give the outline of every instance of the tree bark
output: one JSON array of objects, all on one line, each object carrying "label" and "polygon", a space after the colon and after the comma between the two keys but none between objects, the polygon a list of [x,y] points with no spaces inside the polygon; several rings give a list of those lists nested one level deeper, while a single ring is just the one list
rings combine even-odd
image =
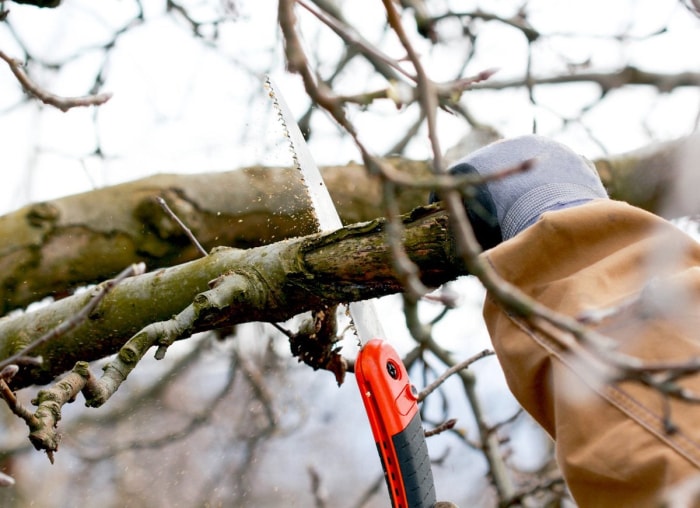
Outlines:
[{"label": "tree bark", "polygon": [[[34,383],[47,383],[80,360],[91,361],[114,353],[130,338],[149,324],[167,321],[194,302],[198,305],[197,317],[188,334],[253,321],[279,322],[307,310],[399,292],[402,286],[393,273],[390,253],[385,237],[383,219],[351,225],[333,233],[297,238],[250,249],[219,248],[207,256],[190,262],[127,279],[113,289],[86,321],[69,333],[45,344],[31,354],[42,356],[43,362],[39,367],[23,367],[11,382],[14,389]],[[434,206],[418,209],[404,217],[405,231],[403,241],[408,255],[419,268],[424,283],[433,288],[466,272],[453,254],[446,214]],[[53,303],[43,308],[0,321],[0,358],[7,358],[62,322],[72,318],[93,296],[87,291]],[[234,276],[237,284],[230,294],[222,294],[227,276]],[[241,288],[240,280],[247,281]]]},{"label": "tree bark", "polygon": [[[128,183],[28,206],[0,218],[0,315],[51,295],[63,296],[74,288],[113,276],[129,264],[144,260],[150,270],[195,259],[199,254],[182,231],[156,203],[155,196],[162,197],[208,250],[220,245],[247,248],[313,233],[315,225],[304,187],[296,171],[282,168],[253,167],[229,172],[188,175],[159,175]],[[643,151],[597,160],[596,166],[612,197],[660,214],[678,171],[678,154],[688,141],[678,140]],[[381,191],[377,179],[369,176],[363,165],[351,164],[324,168],[323,175],[344,223],[349,224],[382,216]],[[428,191],[404,188],[399,195],[399,207],[404,213],[427,202]],[[417,178],[429,176],[428,162],[392,159],[391,163],[401,171]],[[674,215],[692,212],[676,208]]]},{"label": "tree bark", "polygon": [[[697,155],[694,149],[700,142],[700,135],[696,134],[689,137],[652,145],[626,153],[596,160],[595,165],[611,197],[634,205],[666,218],[674,218],[697,213],[697,186],[688,189],[687,175],[697,174]],[[679,199],[680,195],[692,193],[692,200]]]},{"label": "tree bark", "polygon": [[[189,175],[157,175],[140,180],[28,206],[0,218],[0,315],[51,295],[64,296],[69,289],[110,278],[130,264],[142,261],[151,269],[178,264],[196,258],[199,254],[182,230],[158,205],[155,198],[161,196],[207,249],[222,245],[243,248],[269,244],[282,239],[303,236],[317,230],[304,185],[297,171],[291,169],[252,167],[229,172]],[[358,163],[344,166],[325,168],[324,175],[344,223],[349,224],[382,216],[380,187]],[[402,213],[427,202],[427,191],[404,190],[399,197]],[[396,160],[397,167],[410,174],[427,174],[426,163]]]}]

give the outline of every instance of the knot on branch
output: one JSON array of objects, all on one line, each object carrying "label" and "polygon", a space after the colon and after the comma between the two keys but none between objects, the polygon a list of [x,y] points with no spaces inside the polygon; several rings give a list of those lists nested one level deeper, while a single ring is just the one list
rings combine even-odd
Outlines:
[{"label": "knot on branch", "polygon": [[40,228],[50,228],[57,222],[61,214],[59,209],[54,204],[47,202],[43,202],[41,203],[36,203],[30,207],[26,214],[26,221],[31,227]]}]

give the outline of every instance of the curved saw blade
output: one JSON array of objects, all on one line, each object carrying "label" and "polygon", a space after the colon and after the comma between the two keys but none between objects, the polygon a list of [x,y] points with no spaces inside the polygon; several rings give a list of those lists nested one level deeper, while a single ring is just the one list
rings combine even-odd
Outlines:
[{"label": "curved saw blade", "polygon": [[[282,95],[272,82],[271,78],[267,76],[265,82],[265,86],[278,114],[285,135],[289,140],[295,166],[300,170],[304,182],[321,232],[336,230],[342,228],[342,223],[318,167],[313,158],[301,131],[292,113]],[[375,306],[369,301],[349,303],[349,308],[351,316],[361,342],[364,343],[373,338],[385,337],[382,329]]]}]

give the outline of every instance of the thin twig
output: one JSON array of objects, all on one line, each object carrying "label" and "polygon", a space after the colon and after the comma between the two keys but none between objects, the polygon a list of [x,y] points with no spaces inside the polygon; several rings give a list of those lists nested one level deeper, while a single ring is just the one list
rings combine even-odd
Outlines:
[{"label": "thin twig", "polygon": [[417,177],[413,175],[409,175],[398,170],[390,164],[381,164],[378,168],[381,172],[383,177],[395,184],[402,187],[440,191],[455,189],[468,189],[478,185],[506,178],[510,176],[528,171],[532,169],[536,163],[537,159],[533,158],[521,162],[515,165],[503,168],[486,175],[482,175],[473,173],[467,174],[439,174],[426,177]]},{"label": "thin twig", "polygon": [[437,135],[437,125],[436,114],[439,103],[434,83],[429,78],[423,67],[419,56],[404,29],[399,12],[392,0],[383,0],[389,24],[398,37],[407,54],[408,58],[416,70],[416,84],[421,108],[426,117],[427,128],[433,156],[433,166],[436,173],[443,172],[442,152]]},{"label": "thin twig", "polygon": [[[491,480],[499,495],[503,498],[507,498],[515,491],[507,467],[500,450],[500,443],[497,435],[491,432],[491,427],[487,424],[481,402],[475,390],[476,379],[473,371],[463,368],[454,371],[459,377],[478,427],[480,443],[473,447],[482,451],[489,465]],[[443,348],[433,339],[430,325],[421,325],[417,312],[417,304],[405,298],[404,303],[404,310],[407,325],[411,334],[421,346],[432,352],[440,361],[449,366],[458,365],[451,353]]]},{"label": "thin twig", "polygon": [[386,233],[386,239],[391,251],[391,259],[395,272],[405,289],[407,295],[416,301],[431,291],[420,279],[420,271],[416,265],[409,257],[404,247],[403,238],[404,226],[399,218],[400,214],[396,194],[396,186],[391,182],[385,180],[382,186],[384,207],[387,220],[385,229]]},{"label": "thin twig", "polygon": [[283,334],[288,338],[293,338],[294,334],[289,330],[286,329],[277,323],[273,322],[270,322],[271,325]]},{"label": "thin twig", "polygon": [[19,401],[13,391],[9,387],[5,379],[0,377],[0,398],[4,399],[12,413],[24,420],[30,428],[36,421],[36,418],[32,412],[24,407]]},{"label": "thin twig", "polygon": [[433,436],[438,435],[444,432],[453,429],[457,422],[457,419],[450,419],[430,430],[425,430],[424,434],[426,438]]},{"label": "thin twig", "polygon": [[[420,58],[403,27],[400,14],[392,0],[383,0],[387,16],[388,23],[399,39],[407,54],[409,60],[412,64],[416,73],[416,88],[422,113],[425,117],[433,158],[433,171],[438,174],[444,172],[443,157],[437,134],[437,109],[439,105],[437,90],[432,80],[430,80],[422,65]],[[389,214],[389,225],[395,224],[397,230],[393,234],[394,242],[390,242],[396,260],[395,264],[413,296],[418,297],[428,293],[428,289],[420,281],[418,268],[408,258],[403,247],[403,243],[399,241],[401,234],[396,216]],[[386,203],[387,210],[391,211],[391,205],[395,203],[395,199]],[[387,182],[384,187],[388,187]]]},{"label": "thin twig", "polygon": [[165,200],[162,197],[158,196],[155,198],[157,202],[170,218],[177,223],[193,244],[202,255],[204,258],[208,255],[207,251],[203,247],[192,232],[182,221],[170,208]]},{"label": "thin twig", "polygon": [[492,433],[496,432],[502,428],[513,423],[523,414],[523,408],[518,408],[514,414],[504,420],[498,422],[490,428]]},{"label": "thin twig", "polygon": [[[212,398],[207,401],[206,408],[199,412],[190,416],[189,421],[180,429],[169,432],[152,439],[128,441],[113,446],[95,455],[82,455],[83,459],[90,462],[113,459],[119,453],[145,449],[158,449],[167,447],[190,436],[198,429],[211,422],[211,418],[216,414],[220,405],[228,394],[232,391],[236,377],[236,359],[233,355],[230,360],[226,380],[224,384]],[[168,377],[168,383],[172,383],[172,377],[173,371],[171,370]]]},{"label": "thin twig", "polygon": [[562,477],[558,476],[553,478],[547,478],[533,486],[515,493],[507,499],[500,502],[498,506],[500,508],[504,508],[514,506],[523,506],[523,501],[527,498],[541,492],[549,492],[561,498],[565,496],[565,493],[558,494],[553,491],[557,488],[563,488],[565,483]]},{"label": "thin twig", "polygon": [[[309,63],[296,30],[296,16],[294,12],[294,0],[280,0],[279,5],[278,18],[285,42],[285,53],[289,70],[301,76],[307,93],[314,102],[329,112],[335,120],[352,138],[359,151],[368,170],[372,173],[382,175],[382,171],[378,169],[383,163],[374,157],[360,140],[356,128],[348,118],[344,110],[344,103],[324,84],[318,83],[310,68]],[[415,299],[429,292],[428,288],[421,282],[418,271],[403,249],[402,234],[402,226],[399,222],[394,187],[391,182],[383,181],[383,202],[385,207],[387,220],[387,241],[392,253],[391,259],[398,278]]]},{"label": "thin twig", "polygon": [[524,34],[528,41],[535,41],[542,35],[537,31],[521,16],[515,16],[507,18],[478,9],[474,11],[460,12],[448,12],[431,18],[429,22],[438,22],[450,18],[461,18],[480,19],[486,21],[497,21],[511,27],[519,30]]},{"label": "thin twig", "polygon": [[25,71],[21,62],[0,51],[0,58],[6,62],[15,76],[27,93],[34,96],[44,103],[55,107],[64,112],[76,107],[98,106],[104,104],[112,97],[112,93],[106,93],[76,97],[61,97],[45,90],[35,83],[31,79]]},{"label": "thin twig", "polygon": [[253,362],[236,348],[235,355],[239,367],[253,392],[263,407],[269,429],[276,428],[280,420],[274,407],[274,397],[262,372],[255,366]]},{"label": "thin twig", "polygon": [[127,278],[132,276],[139,275],[145,272],[145,264],[141,262],[131,265],[118,274],[114,279],[105,282],[94,289],[95,293],[85,306],[71,318],[61,323],[13,355],[0,362],[0,370],[12,364],[19,363],[26,360],[30,352],[45,343],[60,337],[72,330],[85,321],[93,311],[106,296],[110,290]]},{"label": "thin twig", "polygon": [[[410,74],[395,61],[383,53],[379,51],[375,47],[365,40],[351,28],[326,12],[320,11],[312,7],[303,0],[297,0],[297,3],[334,31],[347,45],[359,49],[370,62],[377,68],[379,63],[392,69],[412,81],[415,81],[416,77]],[[388,80],[390,76],[385,76]]]},{"label": "thin twig", "polygon": [[[647,85],[655,88],[661,92],[670,92],[677,88],[684,87],[697,87],[700,82],[700,73],[690,71],[675,73],[660,73],[647,71],[628,65],[616,71],[610,72],[580,72],[567,74],[544,76],[531,76],[529,82],[533,85],[553,85],[573,83],[593,83],[598,85],[602,91],[606,93],[623,87],[627,85]],[[481,84],[475,84],[471,88],[477,90],[502,90],[510,88],[519,88],[527,86],[528,80],[520,77],[501,81],[491,81]]]},{"label": "thin twig", "polygon": [[458,372],[469,367],[472,364],[481,359],[494,354],[493,350],[485,349],[480,352],[452,366],[446,370],[436,379],[429,385],[424,388],[418,395],[418,402],[422,401],[431,393],[444,383],[449,377]]},{"label": "thin twig", "polygon": [[327,502],[326,495],[323,488],[320,473],[316,469],[311,466],[306,467],[311,480],[311,488],[315,506],[317,508],[324,508],[327,506]]}]

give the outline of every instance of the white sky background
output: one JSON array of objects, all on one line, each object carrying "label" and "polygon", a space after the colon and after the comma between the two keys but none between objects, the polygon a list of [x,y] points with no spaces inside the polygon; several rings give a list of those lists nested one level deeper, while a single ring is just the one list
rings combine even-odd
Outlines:
[{"label": "white sky background", "polygon": [[[197,172],[227,170],[253,164],[290,165],[289,151],[262,87],[262,75],[270,70],[295,113],[301,116],[309,105],[298,77],[285,74],[276,24],[276,4],[273,0],[240,1],[238,20],[222,27],[216,49],[193,38],[186,21],[162,14],[162,2],[145,1],[146,22],[120,37],[110,55],[102,90],[115,94],[101,109],[76,109],[66,112],[21,102],[22,92],[8,69],[0,64],[0,144],[4,169],[0,189],[0,214],[34,201],[44,200],[162,172]],[[628,62],[651,72],[700,71],[700,22],[688,14],[679,2],[671,0],[586,1],[536,0],[528,3],[531,23],[547,36],[535,44],[534,74],[551,74],[565,69],[567,62],[590,60],[592,69],[613,70]],[[558,88],[536,88],[537,107],[530,105],[523,90],[470,93],[463,99],[478,119],[495,127],[508,137],[530,132],[534,115],[541,133],[554,136],[589,157],[635,149],[654,139],[670,139],[689,133],[696,123],[700,101],[697,89],[680,89],[664,96],[644,87],[613,93],[584,116],[583,121],[563,124],[562,117],[577,118],[581,107],[597,99],[594,85],[577,84]],[[48,62],[70,61],[59,73],[29,66],[32,76],[47,89],[62,95],[86,94],[104,57],[100,47],[134,15],[135,7],[129,0],[67,0],[57,10],[44,10],[8,3],[13,28],[33,55]],[[494,80],[523,76],[527,48],[521,33],[492,23],[481,25],[477,56],[466,70],[465,77],[495,66],[500,69]],[[462,313],[455,313],[435,330],[436,335],[462,358],[489,346],[478,312],[482,292],[475,281],[462,280],[456,286],[465,296]],[[399,112],[390,104],[381,104],[366,111],[353,110],[350,114],[368,145],[380,154],[394,144],[418,113],[415,105]],[[324,115],[315,114],[310,147],[319,164],[348,162],[358,154]],[[424,41],[416,41],[433,79],[455,79],[454,64],[466,51],[456,25],[444,24],[440,28],[448,42],[445,48],[432,48]],[[362,1],[346,13],[364,35],[398,59],[403,54],[397,42],[382,34],[385,19],[378,2]],[[500,372],[487,362],[476,367],[481,376],[479,386],[493,421],[510,416],[516,406],[506,391]],[[342,45],[312,17],[299,13],[309,50],[321,61],[334,62]],[[349,66],[337,88],[348,94],[386,85],[359,64]],[[466,133],[463,121],[443,113],[440,118],[441,143],[446,150]],[[459,11],[480,8],[511,17],[521,1],[452,2]],[[395,298],[381,303],[391,317],[387,331],[395,340],[407,336]],[[331,380],[322,374],[301,374],[325,401],[336,392]],[[454,457],[447,467],[464,476],[471,469],[475,481],[483,476],[483,468],[468,463],[473,457]],[[7,29],[0,25],[0,49],[15,57],[24,54]],[[421,159],[431,156],[424,136],[411,144],[406,155]],[[537,434],[523,430],[522,453],[514,457],[530,467],[528,441],[540,439]],[[438,484],[440,494],[467,492],[468,480]],[[218,16],[220,5],[192,2],[204,20]],[[311,450],[302,442],[310,462],[323,459],[328,447]],[[604,36],[624,33],[642,38],[617,44]],[[378,467],[372,442],[359,456]],[[643,38],[667,25],[668,33],[647,40]],[[460,423],[473,431],[473,425],[465,415]],[[94,156],[98,138],[104,157]],[[354,390],[354,382],[348,382],[340,394]],[[441,445],[431,443],[431,452],[439,454]],[[435,311],[428,306],[423,309],[426,317]],[[340,395],[339,402],[353,395]]]}]

